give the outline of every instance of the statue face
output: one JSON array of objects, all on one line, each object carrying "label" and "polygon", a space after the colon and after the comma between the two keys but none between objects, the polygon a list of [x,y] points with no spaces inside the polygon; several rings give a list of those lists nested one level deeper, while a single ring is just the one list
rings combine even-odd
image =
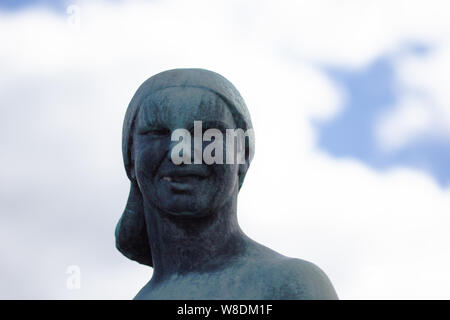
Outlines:
[{"label": "statue face", "polygon": [[[204,89],[175,87],[158,91],[145,100],[137,116],[134,136],[133,151],[135,175],[144,200],[150,203],[169,215],[199,217],[208,215],[216,211],[234,194],[238,193],[238,164],[194,164],[194,153],[203,151],[194,149],[194,121],[202,121],[203,132],[210,128],[219,129],[225,138],[225,129],[235,129],[235,124],[232,114],[223,100],[215,94]],[[171,141],[171,133],[177,129],[185,129],[191,132],[192,138],[192,164],[173,164],[171,157],[172,149],[179,141]],[[201,142],[201,148],[205,148],[210,142]]]}]

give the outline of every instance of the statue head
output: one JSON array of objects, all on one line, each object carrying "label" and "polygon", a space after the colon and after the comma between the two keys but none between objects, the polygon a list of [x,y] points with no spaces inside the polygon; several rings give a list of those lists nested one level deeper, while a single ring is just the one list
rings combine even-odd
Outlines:
[{"label": "statue head", "polygon": [[[125,256],[140,263],[152,266],[152,258],[145,220],[144,203],[148,203],[160,213],[175,218],[180,217],[193,219],[213,214],[231,198],[235,196],[242,185],[253,155],[253,140],[251,136],[244,145],[242,162],[205,163],[201,158],[210,141],[218,142],[219,136],[228,137],[226,132],[241,129],[245,132],[252,129],[251,119],[245,103],[237,90],[227,79],[216,73],[201,69],[175,69],[160,73],[148,79],[138,88],[127,109],[123,126],[122,147],[124,163],[127,175],[131,183],[130,193],[126,207],[116,227],[116,246]],[[191,137],[190,132],[195,136],[188,149],[181,152],[192,161],[179,164],[174,163],[173,158],[174,154],[179,155],[174,149],[181,142],[173,139],[173,132],[180,130]],[[223,141],[223,154],[225,158],[230,151],[226,141]],[[198,129],[203,139],[195,141]],[[209,137],[208,132],[218,133]],[[184,135],[183,144],[188,137]],[[217,148],[213,153],[217,156]],[[196,158],[200,153],[200,161]]]}]

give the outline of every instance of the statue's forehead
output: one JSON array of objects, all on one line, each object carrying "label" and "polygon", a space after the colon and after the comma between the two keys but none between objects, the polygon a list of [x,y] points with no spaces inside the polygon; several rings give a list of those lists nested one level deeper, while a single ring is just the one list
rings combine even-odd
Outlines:
[{"label": "statue's forehead", "polygon": [[149,94],[143,102],[141,106],[141,111],[148,121],[155,120],[162,122],[171,122],[169,123],[201,120],[219,120],[227,122],[234,126],[233,116],[229,108],[223,99],[215,93],[204,88],[188,87],[169,87]]}]

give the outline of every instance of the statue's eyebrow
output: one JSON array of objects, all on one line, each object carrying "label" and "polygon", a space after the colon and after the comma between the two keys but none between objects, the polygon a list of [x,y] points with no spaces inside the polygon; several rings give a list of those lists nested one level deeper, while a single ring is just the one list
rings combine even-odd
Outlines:
[{"label": "statue's eyebrow", "polygon": [[151,112],[146,108],[141,108],[138,115],[137,120],[137,132],[142,133],[149,130],[158,129],[164,126],[164,125],[161,120],[158,113],[154,114],[156,116],[152,116]]},{"label": "statue's eyebrow", "polygon": [[207,120],[202,122],[203,129],[210,129],[215,128],[221,130],[230,129],[230,125],[222,121],[218,120]]},{"label": "statue's eyebrow", "polygon": [[[225,132],[226,129],[233,129],[233,127],[226,123],[222,121],[218,120],[202,120],[202,130],[204,131],[210,129],[217,129],[223,132]],[[191,132],[195,131],[194,130],[194,123],[191,123],[186,129]]]}]

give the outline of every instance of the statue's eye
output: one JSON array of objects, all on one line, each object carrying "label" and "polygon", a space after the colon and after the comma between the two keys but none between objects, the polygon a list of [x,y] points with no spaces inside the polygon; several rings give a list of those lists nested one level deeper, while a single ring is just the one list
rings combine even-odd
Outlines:
[{"label": "statue's eye", "polygon": [[157,128],[153,129],[147,130],[145,132],[146,135],[163,136],[170,135],[170,130],[167,128]]}]

